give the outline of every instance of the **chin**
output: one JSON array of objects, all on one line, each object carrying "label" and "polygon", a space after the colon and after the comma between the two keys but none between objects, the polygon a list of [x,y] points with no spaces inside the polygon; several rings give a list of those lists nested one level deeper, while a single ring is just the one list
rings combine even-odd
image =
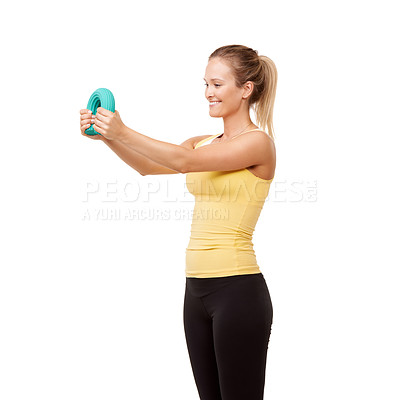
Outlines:
[{"label": "chin", "polygon": [[216,113],[211,110],[210,109],[209,114],[210,116],[214,118],[220,118],[224,116],[218,113]]},{"label": "chin", "polygon": [[221,118],[221,116],[219,115],[215,115],[214,113],[214,115],[211,113],[209,113],[210,117],[215,118]]}]

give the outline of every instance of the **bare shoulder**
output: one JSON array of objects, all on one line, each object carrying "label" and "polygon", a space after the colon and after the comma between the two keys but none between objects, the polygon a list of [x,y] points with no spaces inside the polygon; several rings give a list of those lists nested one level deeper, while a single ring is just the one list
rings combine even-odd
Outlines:
[{"label": "bare shoulder", "polygon": [[263,152],[267,152],[269,155],[273,154],[275,155],[276,150],[274,140],[264,131],[259,130],[257,131],[249,132],[234,138],[241,142],[242,145],[245,145],[246,141],[251,147],[259,147]]},{"label": "bare shoulder", "polygon": [[244,134],[237,138],[237,139],[242,141],[242,146],[247,147],[249,152],[252,152],[257,160],[252,166],[247,169],[254,174],[264,179],[269,179],[274,176],[276,164],[276,150],[274,141],[265,131],[255,131]]},{"label": "bare shoulder", "polygon": [[203,140],[212,136],[213,135],[198,135],[200,136],[195,136],[188,139],[181,143],[181,147],[182,146],[189,149],[194,149],[194,148],[198,142],[199,143],[202,139]]},{"label": "bare shoulder", "polygon": [[267,165],[275,164],[276,162],[276,149],[274,140],[265,132],[260,131],[258,132],[253,132],[259,135],[259,141],[262,143],[259,145],[262,145],[265,152],[265,161]]},{"label": "bare shoulder", "polygon": [[274,138],[273,140],[267,133],[263,133],[264,135],[264,141],[265,139],[267,143],[266,144],[269,151],[274,154],[275,157],[276,153],[276,150]]}]

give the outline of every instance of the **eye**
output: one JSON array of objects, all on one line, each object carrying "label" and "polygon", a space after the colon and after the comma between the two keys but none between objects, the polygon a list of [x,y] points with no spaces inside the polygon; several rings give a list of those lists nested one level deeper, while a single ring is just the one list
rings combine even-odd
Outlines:
[{"label": "eye", "polygon": [[[221,84],[216,84],[218,83],[214,84],[215,87],[221,87]],[[208,87],[208,83],[203,84],[207,87]]]}]

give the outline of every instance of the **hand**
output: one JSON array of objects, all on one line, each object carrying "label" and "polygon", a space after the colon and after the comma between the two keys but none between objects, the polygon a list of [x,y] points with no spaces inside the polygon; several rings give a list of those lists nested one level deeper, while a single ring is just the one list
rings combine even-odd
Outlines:
[{"label": "hand", "polygon": [[103,137],[100,135],[88,135],[84,132],[90,127],[90,125],[94,123],[94,116],[92,115],[92,111],[87,109],[81,109],[80,112],[80,124],[81,134],[86,137],[90,138],[94,140],[103,140]]},{"label": "hand", "polygon": [[126,127],[123,123],[117,110],[116,109],[114,113],[102,107],[98,107],[96,115],[94,117],[94,122],[93,129],[107,139],[112,140],[117,140],[121,138]]}]

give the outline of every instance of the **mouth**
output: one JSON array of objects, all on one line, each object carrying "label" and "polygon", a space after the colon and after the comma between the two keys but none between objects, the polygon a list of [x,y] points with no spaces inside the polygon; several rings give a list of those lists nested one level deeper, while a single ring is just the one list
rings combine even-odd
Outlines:
[{"label": "mouth", "polygon": [[222,102],[220,101],[210,101],[209,103],[210,107],[214,106]]}]

